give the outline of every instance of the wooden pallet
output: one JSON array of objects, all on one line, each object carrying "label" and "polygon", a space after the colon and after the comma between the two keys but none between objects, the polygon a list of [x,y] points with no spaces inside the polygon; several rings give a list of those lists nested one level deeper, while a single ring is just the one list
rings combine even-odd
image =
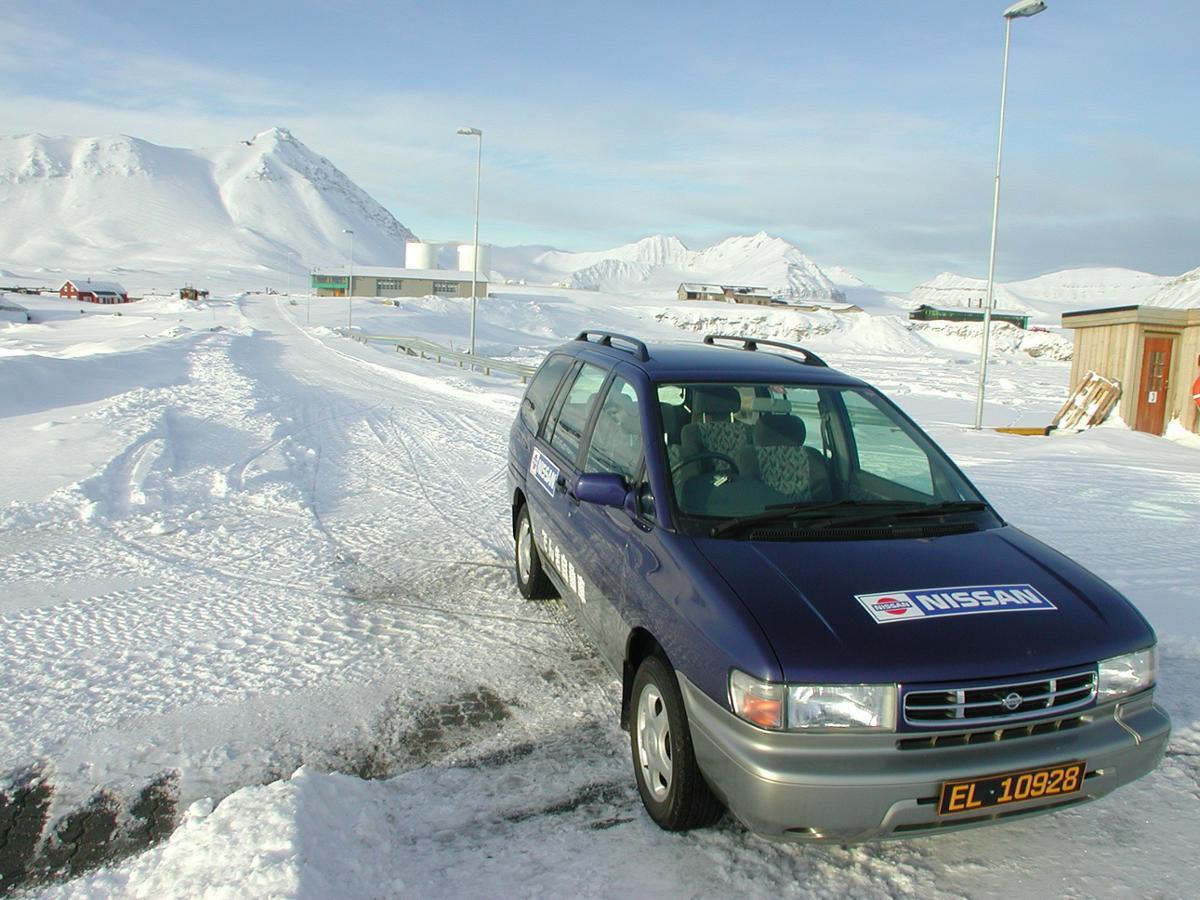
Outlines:
[{"label": "wooden pallet", "polygon": [[1121,385],[1119,381],[1106,378],[1090,370],[1052,420],[1051,427],[1060,430],[1082,430],[1101,424],[1115,407],[1121,396]]}]

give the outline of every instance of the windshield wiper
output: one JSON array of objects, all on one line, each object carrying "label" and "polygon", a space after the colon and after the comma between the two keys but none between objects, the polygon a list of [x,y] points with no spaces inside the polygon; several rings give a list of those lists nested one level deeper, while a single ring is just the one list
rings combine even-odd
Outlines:
[{"label": "windshield wiper", "polygon": [[749,527],[774,521],[803,519],[813,517],[823,517],[832,510],[869,508],[878,511],[871,514],[868,518],[890,514],[884,510],[909,509],[913,506],[912,502],[887,500],[871,501],[843,500],[817,503],[807,502],[794,502],[768,506],[763,512],[729,519],[713,527],[709,533],[711,537],[717,537],[736,528]]},{"label": "windshield wiper", "polygon": [[869,523],[883,520],[943,515],[948,513],[978,511],[988,509],[988,505],[982,501],[972,500],[963,500],[928,504],[904,504],[910,508],[902,510],[888,510],[845,518],[835,519],[831,517],[827,525],[835,524],[839,527]]},{"label": "windshield wiper", "polygon": [[[989,508],[985,502],[973,500],[953,501],[930,504],[907,501],[886,500],[870,501],[841,500],[816,504],[808,503],[790,503],[771,506],[761,513],[730,519],[712,528],[709,533],[711,537],[717,537],[735,529],[784,520],[822,519],[821,524],[806,527],[820,528],[834,525],[841,527],[883,520],[940,515],[957,512],[979,511]],[[872,512],[846,517],[839,516],[835,511],[869,508]]]}]

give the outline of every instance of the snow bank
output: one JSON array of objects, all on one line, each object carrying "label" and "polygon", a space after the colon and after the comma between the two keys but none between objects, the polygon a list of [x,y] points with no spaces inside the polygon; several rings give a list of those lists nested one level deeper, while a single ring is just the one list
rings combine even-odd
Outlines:
[{"label": "snow bank", "polygon": [[[1021,353],[1031,357],[1062,361],[1070,361],[1073,353],[1073,341],[1059,333],[1045,330],[1026,330],[1005,322],[994,322],[989,344],[990,352],[1014,354]],[[979,354],[983,331],[982,323],[937,321],[933,322],[913,322],[913,329],[932,345],[962,353]]]},{"label": "snow bank", "polygon": [[150,850],[125,867],[85,877],[68,886],[48,891],[46,897],[90,896],[119,894],[134,897],[195,897],[236,896],[332,898],[373,897],[402,894],[412,887],[397,873],[391,850],[396,821],[392,807],[392,792],[360,779],[301,768],[289,779],[237,791],[214,809],[211,801],[196,801],[187,811],[181,825],[166,843]]},{"label": "snow bank", "polygon": [[1187,447],[1200,448],[1200,436],[1184,427],[1178,418],[1171,420],[1166,429],[1164,437],[1170,440]]},{"label": "snow bank", "polygon": [[[645,314],[681,330],[703,333],[747,334],[789,342],[800,342],[812,347],[834,352],[922,358],[948,351],[959,355],[978,356],[983,328],[981,324],[944,322],[918,323],[893,315],[802,313],[746,305],[697,303],[688,308],[678,305],[656,309],[646,308]],[[1057,333],[1027,331],[1005,323],[997,323],[993,328],[990,352],[994,354],[1032,357],[1059,361],[1071,359],[1072,343]]]}]

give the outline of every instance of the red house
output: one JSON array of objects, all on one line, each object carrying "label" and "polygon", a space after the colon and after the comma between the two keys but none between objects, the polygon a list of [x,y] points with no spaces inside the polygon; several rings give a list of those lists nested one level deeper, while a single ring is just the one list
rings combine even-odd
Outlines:
[{"label": "red house", "polygon": [[120,283],[105,281],[94,281],[90,279],[79,279],[77,280],[67,280],[60,288],[59,293],[60,297],[101,304],[114,304],[130,302],[126,289]]}]

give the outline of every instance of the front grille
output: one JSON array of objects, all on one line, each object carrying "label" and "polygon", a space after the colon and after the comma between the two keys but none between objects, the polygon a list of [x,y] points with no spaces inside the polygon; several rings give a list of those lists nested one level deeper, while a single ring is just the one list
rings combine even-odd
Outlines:
[{"label": "front grille", "polygon": [[927,728],[969,728],[988,725],[1002,725],[1012,722],[1058,715],[1084,707],[1093,702],[1096,691],[1096,675],[1094,670],[1063,675],[963,688],[916,689],[905,692],[903,704],[904,720],[908,725]]},{"label": "front grille", "polygon": [[1015,725],[983,731],[974,731],[962,733],[948,733],[930,734],[914,738],[902,738],[896,741],[896,748],[903,751],[965,746],[986,743],[993,743],[1075,729],[1083,725],[1083,720],[1080,716],[1075,717]]}]

